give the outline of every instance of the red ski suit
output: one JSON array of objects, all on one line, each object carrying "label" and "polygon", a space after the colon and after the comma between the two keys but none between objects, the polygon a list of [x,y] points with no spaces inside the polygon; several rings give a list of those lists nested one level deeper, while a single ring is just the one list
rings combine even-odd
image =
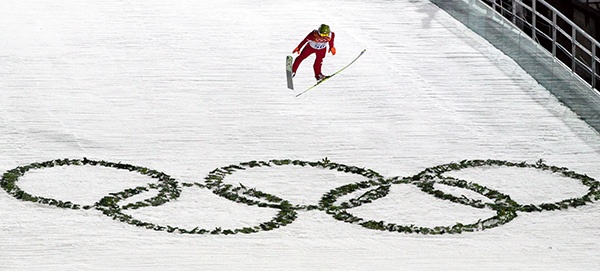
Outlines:
[{"label": "red ski suit", "polygon": [[296,48],[298,49],[303,47],[307,43],[309,44],[303,48],[299,55],[295,60],[293,64],[292,69],[293,73],[295,74],[301,62],[311,54],[315,53],[316,57],[315,61],[313,65],[315,77],[321,76],[321,71],[322,63],[327,51],[326,48],[328,44],[330,49],[334,47],[334,41],[335,35],[332,31],[329,36],[322,37],[317,30],[314,30],[306,36]]}]

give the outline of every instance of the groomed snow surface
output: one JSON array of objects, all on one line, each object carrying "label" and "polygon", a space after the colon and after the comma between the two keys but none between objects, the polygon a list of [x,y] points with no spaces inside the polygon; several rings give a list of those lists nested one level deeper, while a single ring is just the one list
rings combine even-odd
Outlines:
[{"label": "groomed snow surface", "polygon": [[[119,162],[161,171],[181,183],[201,183],[213,169],[246,162],[286,159],[318,162],[322,160],[374,170],[386,178],[412,176],[427,168],[462,160],[491,159],[534,164],[539,161],[600,179],[600,135],[560,103],[509,58],[428,1],[340,0],[271,1],[235,0],[201,1],[76,0],[3,0],[0,6],[0,173],[22,166],[62,158]],[[280,228],[251,234],[219,235],[192,235],[150,230],[114,220],[95,209],[76,210],[19,200],[2,190],[0,194],[0,270],[600,270],[600,204],[596,202],[567,210],[521,213],[511,221],[495,228],[459,234],[429,235],[379,231],[340,221],[320,210],[299,210],[295,222]],[[185,228],[250,228],[273,218],[278,210],[235,203],[198,186],[181,187],[181,196],[162,205],[126,211],[137,220]],[[27,171],[16,183],[27,194],[90,206],[112,193],[157,182],[154,178],[125,170],[89,165],[45,168]],[[437,198],[409,184],[391,185],[388,196],[349,210],[354,215],[371,220],[428,227],[475,223],[495,215],[493,209],[479,209]],[[364,176],[312,167],[276,166],[236,170],[222,181],[272,194],[296,205],[316,205],[324,194],[341,186],[366,180]],[[522,205],[557,202],[586,195],[588,188],[575,179],[537,169],[494,166],[469,168],[444,174],[500,191]],[[325,57],[323,68],[326,75],[347,64],[363,49],[367,51],[352,67],[297,99],[294,95],[314,83],[311,57],[302,64],[295,79],[296,92],[286,88],[284,59],[309,31],[327,22],[336,34],[337,55]],[[485,201],[489,200],[469,190],[438,184],[443,191]],[[153,197],[153,190],[130,201]]]}]

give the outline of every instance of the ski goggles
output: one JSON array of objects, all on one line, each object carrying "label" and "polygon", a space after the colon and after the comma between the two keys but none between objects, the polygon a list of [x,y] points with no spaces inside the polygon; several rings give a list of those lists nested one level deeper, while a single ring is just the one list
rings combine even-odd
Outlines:
[{"label": "ski goggles", "polygon": [[318,34],[322,37],[326,37],[329,36],[329,33],[320,33]]}]

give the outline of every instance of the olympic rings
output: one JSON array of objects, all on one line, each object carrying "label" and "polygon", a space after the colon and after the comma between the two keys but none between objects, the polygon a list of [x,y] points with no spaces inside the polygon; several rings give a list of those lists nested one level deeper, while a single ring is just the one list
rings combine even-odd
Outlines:
[{"label": "olympic rings", "polygon": [[[411,177],[395,177],[386,179],[374,170],[333,163],[326,158],[322,161],[312,162],[293,160],[252,161],[215,169],[208,174],[203,183],[179,183],[166,173],[127,164],[91,160],[85,158],[55,160],[21,166],[5,172],[0,180],[0,186],[9,194],[18,199],[69,209],[96,209],[115,220],[148,229],[186,234],[223,234],[252,233],[272,230],[292,223],[297,217],[297,211],[323,210],[337,220],[360,225],[369,229],[406,233],[435,234],[449,234],[478,231],[493,228],[509,222],[516,217],[518,212],[548,211],[580,206],[600,199],[600,183],[589,176],[576,173],[564,168],[546,165],[541,160],[533,164],[524,162],[518,163],[496,160],[465,160],[458,163],[451,163],[428,168]],[[188,229],[167,225],[159,225],[138,220],[124,213],[124,210],[161,205],[179,197],[183,188],[192,186],[208,189],[219,196],[237,203],[278,210],[277,215],[270,220],[255,226],[235,229],[204,229],[198,228]],[[105,196],[92,205],[85,205],[32,195],[24,191],[17,185],[18,179],[30,170],[64,166],[81,166],[83,165],[98,166],[134,172],[156,179],[156,183],[152,183]],[[438,198],[477,208],[489,208],[497,213],[492,217],[469,223],[458,223],[449,226],[423,227],[412,225],[402,225],[382,221],[366,220],[349,213],[350,209],[387,196],[392,185],[415,185],[423,191]],[[589,188],[587,193],[580,197],[551,203],[520,205],[507,195],[481,185],[442,174],[464,168],[486,167],[513,167],[528,168],[560,174],[565,177],[578,180]],[[222,182],[226,177],[238,171],[258,167],[281,167],[283,166],[310,167],[359,175],[365,178],[364,181],[340,186],[324,194],[318,204],[308,205],[295,205],[279,197],[251,188],[247,188],[241,183],[237,186]],[[486,203],[463,196],[459,197],[434,188],[436,183],[470,190],[491,200]],[[158,190],[157,195],[142,201],[122,205],[118,205],[121,201],[150,190]],[[361,195],[336,204],[341,197],[366,189]]]}]

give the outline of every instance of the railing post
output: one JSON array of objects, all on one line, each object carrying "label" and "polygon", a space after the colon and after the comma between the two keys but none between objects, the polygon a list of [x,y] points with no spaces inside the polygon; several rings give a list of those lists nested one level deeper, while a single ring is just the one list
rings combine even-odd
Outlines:
[{"label": "railing post", "polygon": [[512,20],[514,25],[517,25],[517,5],[516,1],[512,1]]},{"label": "railing post", "polygon": [[557,15],[556,13],[552,11],[552,54],[556,59],[556,48],[557,36],[556,23]]},{"label": "railing post", "polygon": [[537,41],[537,36],[536,38],[537,30],[537,23],[536,25],[537,17],[537,9],[536,11],[537,2],[536,0],[532,0],[532,39],[535,41]]},{"label": "railing post", "polygon": [[571,51],[572,57],[571,55],[572,61],[572,65],[571,69],[573,73],[576,73],[576,46],[577,39],[576,41],[577,31],[575,27],[572,27],[571,47]]},{"label": "railing post", "polygon": [[593,41],[591,41],[592,45],[592,59],[591,63],[592,67],[592,80],[591,85],[592,83],[592,88],[596,88],[596,43]]}]

